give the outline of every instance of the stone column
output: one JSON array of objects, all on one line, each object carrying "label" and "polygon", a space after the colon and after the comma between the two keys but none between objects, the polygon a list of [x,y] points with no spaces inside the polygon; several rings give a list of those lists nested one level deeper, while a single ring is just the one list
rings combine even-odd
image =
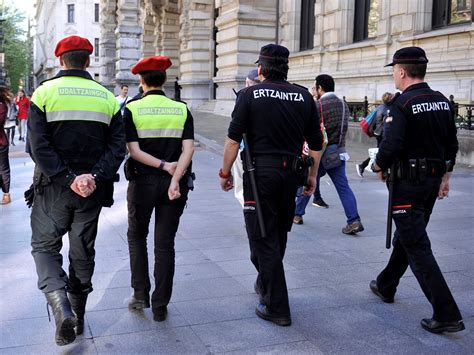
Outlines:
[{"label": "stone column", "polygon": [[218,30],[217,37],[217,66],[218,70],[214,81],[219,85],[216,99],[226,99],[233,100],[235,96],[231,88],[239,89],[243,87],[245,78],[249,70],[256,68],[255,62],[258,58],[259,51],[262,46],[269,43],[274,43],[276,39],[276,32],[275,28],[277,11],[276,12],[277,0],[263,0],[258,2],[250,0],[240,0],[237,6],[231,6],[227,4],[223,4],[219,9],[219,15],[216,20],[216,26]]},{"label": "stone column", "polygon": [[100,24],[101,32],[99,45],[100,47],[100,82],[111,91],[114,91],[115,83],[115,73],[116,51],[116,46],[115,31],[117,23],[116,22],[116,14],[117,0],[100,0]]},{"label": "stone column", "polygon": [[141,38],[141,51],[142,57],[146,57],[155,55],[155,29],[157,20],[157,16],[154,10],[154,5],[152,0],[141,0],[141,4],[140,23],[143,24],[143,30]]},{"label": "stone column", "polygon": [[200,103],[210,98],[213,84],[212,80],[213,72],[213,44],[212,37],[214,4],[214,0],[181,0],[180,35],[180,53],[179,53],[181,77],[180,83],[183,88],[181,96],[186,101],[192,106]]},{"label": "stone column", "polygon": [[168,79],[165,85],[165,91],[169,97],[174,97],[174,83],[177,76],[179,79],[180,73],[180,60],[179,56],[180,42],[179,38],[180,24],[180,10],[178,6],[178,0],[167,0],[165,5],[161,7],[159,15],[159,23],[156,28],[159,32],[160,35],[156,37],[156,54],[170,57],[173,64],[172,67],[167,70],[167,75]]},{"label": "stone column", "polygon": [[125,84],[129,85],[130,96],[138,92],[139,78],[130,72],[131,67],[141,58],[141,50],[140,37],[142,33],[142,28],[139,24],[139,0],[118,0],[117,17],[118,25],[116,29],[116,39],[117,57],[115,82],[117,88],[121,84]]}]

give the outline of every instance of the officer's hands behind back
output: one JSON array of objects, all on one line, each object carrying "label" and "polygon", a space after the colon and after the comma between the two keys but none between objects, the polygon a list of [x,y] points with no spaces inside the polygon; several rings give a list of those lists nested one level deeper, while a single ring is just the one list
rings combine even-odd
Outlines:
[{"label": "officer's hands behind back", "polygon": [[168,191],[168,196],[170,200],[175,200],[180,198],[181,196],[180,191],[179,182],[177,182],[173,179],[172,178]]},{"label": "officer's hands behind back", "polygon": [[96,185],[94,177],[90,174],[81,174],[83,175],[76,176],[76,177],[70,187],[74,192],[80,196],[85,198],[89,196],[95,191],[96,187]]}]

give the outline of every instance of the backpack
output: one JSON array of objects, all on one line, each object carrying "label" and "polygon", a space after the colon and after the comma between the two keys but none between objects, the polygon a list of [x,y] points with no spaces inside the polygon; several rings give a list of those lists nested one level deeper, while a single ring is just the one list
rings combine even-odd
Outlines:
[{"label": "backpack", "polygon": [[374,124],[375,123],[375,119],[377,112],[377,110],[374,110],[366,116],[359,124],[360,124],[360,127],[364,133],[370,137],[374,137],[373,132],[370,132],[369,130],[370,126]]}]

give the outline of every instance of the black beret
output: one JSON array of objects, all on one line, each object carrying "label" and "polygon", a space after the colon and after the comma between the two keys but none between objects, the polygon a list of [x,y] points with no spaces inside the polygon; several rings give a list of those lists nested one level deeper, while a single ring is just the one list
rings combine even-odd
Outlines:
[{"label": "black beret", "polygon": [[396,51],[393,57],[392,63],[385,65],[385,67],[389,66],[393,66],[396,64],[424,64],[429,62],[426,56],[425,52],[422,48],[418,47],[405,47],[407,48],[402,48]]},{"label": "black beret", "polygon": [[286,47],[280,45],[274,44],[268,44],[264,46],[260,49],[259,59],[255,63],[267,62],[282,63],[288,63],[289,51]]}]

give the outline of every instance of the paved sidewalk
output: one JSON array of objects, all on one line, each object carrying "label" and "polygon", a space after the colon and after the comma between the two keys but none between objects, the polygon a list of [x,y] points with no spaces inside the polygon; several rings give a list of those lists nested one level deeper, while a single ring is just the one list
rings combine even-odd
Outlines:
[{"label": "paved sidewalk", "polygon": [[[456,334],[434,335],[423,330],[418,323],[422,318],[431,316],[431,308],[410,271],[402,280],[394,304],[384,304],[369,291],[368,284],[386,263],[389,253],[384,246],[387,191],[371,172],[363,179],[356,175],[354,162],[365,159],[366,147],[348,143],[348,150],[353,160],[348,165],[348,177],[357,199],[360,213],[366,230],[358,236],[348,236],[340,233],[346,219],[334,188],[325,176],[321,183],[322,196],[331,207],[327,210],[308,206],[303,225],[294,227],[289,236],[285,265],[293,322],[291,327],[282,328],[257,318],[254,311],[258,299],[252,290],[256,273],[249,259],[248,245],[241,209],[232,192],[224,193],[219,188],[217,174],[222,158],[216,151],[221,151],[229,119],[194,111],[196,131],[201,143],[195,154],[196,190],[189,195],[188,206],[183,215],[176,240],[176,268],[174,289],[167,320],[161,323],[154,322],[150,310],[130,313],[125,302],[131,293],[127,241],[126,182],[123,178],[115,187],[115,205],[102,211],[96,247],[96,269],[93,280],[94,288],[87,306],[85,334],[69,346],[57,347],[54,343],[54,320],[49,324],[44,298],[36,287],[36,273],[30,250],[29,213],[21,195],[31,182],[33,163],[23,152],[24,144],[14,148],[11,154],[12,184],[12,204],[0,207],[0,354],[87,354],[106,353],[210,354],[221,353],[244,354],[472,354],[474,347],[474,224],[474,170],[458,166],[452,178],[450,198],[437,203],[428,230],[437,259],[464,317],[467,330]],[[149,253],[153,251],[153,238],[149,238]],[[64,251],[68,250],[68,238],[64,238]]]}]

